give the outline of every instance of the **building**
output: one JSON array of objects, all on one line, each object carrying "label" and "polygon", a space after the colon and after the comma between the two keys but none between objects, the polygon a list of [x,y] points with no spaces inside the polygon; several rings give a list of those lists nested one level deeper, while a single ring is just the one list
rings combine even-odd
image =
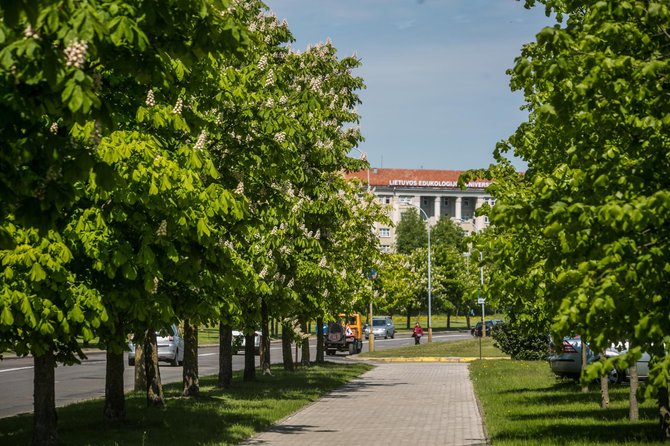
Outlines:
[{"label": "building", "polygon": [[[349,173],[345,177],[359,179],[367,186],[369,177],[370,188],[381,203],[387,205],[391,219],[395,226],[400,221],[402,213],[413,208],[421,208],[420,214],[423,219],[428,218],[430,224],[435,224],[439,218],[449,218],[461,226],[466,234],[479,231],[488,225],[487,217],[475,217],[475,210],[486,202],[493,206],[494,200],[486,193],[485,188],[490,185],[490,181],[475,181],[467,184],[466,190],[459,189],[457,182],[462,171],[443,170],[385,169],[372,167],[368,170]],[[377,224],[375,228],[379,238],[382,250],[386,252],[394,251],[395,229]]]}]

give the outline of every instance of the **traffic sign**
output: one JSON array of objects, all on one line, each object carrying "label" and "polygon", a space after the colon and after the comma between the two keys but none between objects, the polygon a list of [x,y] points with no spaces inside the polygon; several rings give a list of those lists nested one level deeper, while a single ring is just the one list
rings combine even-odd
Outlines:
[{"label": "traffic sign", "polygon": [[478,296],[477,303],[480,304],[484,304],[485,302],[485,298],[479,297]]}]

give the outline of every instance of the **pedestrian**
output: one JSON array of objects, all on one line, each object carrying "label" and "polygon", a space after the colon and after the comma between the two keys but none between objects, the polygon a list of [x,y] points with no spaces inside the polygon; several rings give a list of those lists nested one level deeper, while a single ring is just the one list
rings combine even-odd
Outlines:
[{"label": "pedestrian", "polygon": [[414,337],[415,341],[415,345],[419,345],[420,344],[420,340],[423,335],[423,330],[418,321],[415,324],[413,331],[412,337]]}]

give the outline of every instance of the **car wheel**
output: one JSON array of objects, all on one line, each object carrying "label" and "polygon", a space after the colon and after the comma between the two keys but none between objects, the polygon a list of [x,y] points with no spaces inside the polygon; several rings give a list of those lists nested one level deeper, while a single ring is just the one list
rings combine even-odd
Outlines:
[{"label": "car wheel", "polygon": [[384,339],[388,339],[389,335],[388,336],[388,332],[385,332],[385,334]]},{"label": "car wheel", "polygon": [[623,373],[616,368],[615,368],[608,373],[608,380],[609,384],[619,384],[623,379]]},{"label": "car wheel", "polygon": [[177,356],[178,358],[178,350],[176,350],[175,353],[174,357],[169,361],[169,364],[174,367],[178,365]]},{"label": "car wheel", "polygon": [[356,346],[355,343],[350,343],[349,346],[349,354],[355,354],[356,350]]},{"label": "car wheel", "polygon": [[134,366],[135,364],[135,359],[133,358],[128,358],[128,365],[130,366]]},{"label": "car wheel", "polygon": [[395,333],[396,332],[393,332],[390,337],[392,338],[390,339],[394,339]]}]

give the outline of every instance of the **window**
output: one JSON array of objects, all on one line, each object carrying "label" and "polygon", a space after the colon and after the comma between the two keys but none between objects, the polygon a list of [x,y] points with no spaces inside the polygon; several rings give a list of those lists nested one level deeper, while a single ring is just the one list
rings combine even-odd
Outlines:
[{"label": "window", "polygon": [[444,205],[447,206],[449,205],[449,198],[444,198]]},{"label": "window", "polygon": [[385,195],[381,195],[380,197],[379,195],[379,201],[383,204],[391,204],[392,200],[392,196]]},{"label": "window", "polygon": [[399,202],[402,204],[411,204],[412,200],[412,196],[400,196],[399,198]]},{"label": "window", "polygon": [[390,236],[390,229],[388,228],[380,228],[379,231],[379,236],[385,238],[391,237]]},{"label": "window", "polygon": [[484,223],[488,225],[490,221],[489,222],[489,218],[488,216],[484,216]]},{"label": "window", "polygon": [[382,244],[380,248],[381,250],[381,252],[388,253],[390,252],[390,245],[386,245]]},{"label": "window", "polygon": [[470,202],[469,198],[464,198],[463,201],[463,206],[468,207],[470,206]]},{"label": "window", "polygon": [[424,197],[423,200],[423,204],[424,206],[428,206],[428,198]]}]

